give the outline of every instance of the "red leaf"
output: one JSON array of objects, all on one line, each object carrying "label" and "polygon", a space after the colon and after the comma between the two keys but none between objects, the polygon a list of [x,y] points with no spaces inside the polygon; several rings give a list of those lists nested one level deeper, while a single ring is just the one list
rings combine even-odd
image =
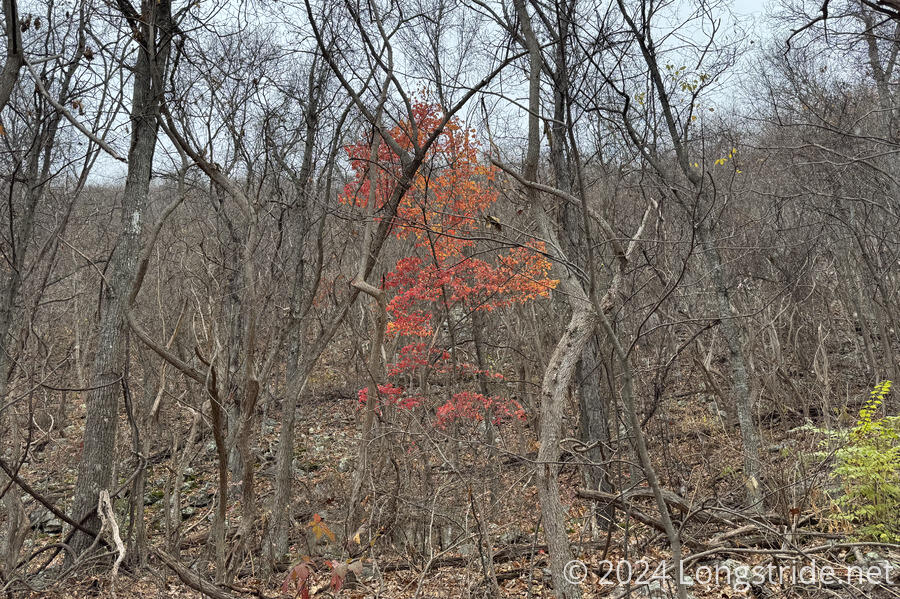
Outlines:
[{"label": "red leaf", "polygon": [[332,589],[336,592],[340,590],[343,584],[343,579],[336,573],[334,573],[331,578],[331,585]]},{"label": "red leaf", "polygon": [[283,582],[281,589],[282,593],[286,595],[290,594],[292,583],[294,583],[294,588],[299,590],[307,599],[309,595],[308,584],[309,578],[312,573],[312,569],[308,562],[301,562],[294,566],[288,573]]},{"label": "red leaf", "polygon": [[349,570],[348,564],[336,561],[330,561],[329,564],[333,570],[333,574],[330,582],[332,589],[336,592],[342,588],[345,578]]}]

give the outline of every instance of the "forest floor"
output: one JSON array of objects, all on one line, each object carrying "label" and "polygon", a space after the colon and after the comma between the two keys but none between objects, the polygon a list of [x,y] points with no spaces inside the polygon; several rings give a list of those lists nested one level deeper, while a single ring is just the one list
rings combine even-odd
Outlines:
[{"label": "forest floor", "polygon": [[[762,518],[758,527],[742,514],[716,520],[707,506],[740,506],[742,491],[739,437],[715,406],[696,398],[680,400],[657,412],[647,428],[662,480],[690,506],[686,511],[673,504],[673,515],[683,528],[689,556],[714,547],[726,548],[688,566],[690,596],[696,599],[743,597],[897,597],[900,587],[856,580],[840,585],[804,578],[800,568],[821,557],[820,566],[833,565],[843,577],[849,568],[891,563],[900,579],[900,553],[896,549],[849,546],[835,553],[807,555],[808,560],[791,561],[791,552],[778,552],[771,538],[783,538],[791,526]],[[311,597],[478,597],[484,581],[482,565],[474,545],[460,545],[444,553],[434,550],[427,568],[428,556],[416,555],[394,542],[382,542],[362,556],[362,576],[349,575],[340,591],[332,586],[333,567],[327,562],[348,557],[339,533],[332,542],[330,524],[337,533],[342,503],[347,497],[358,435],[358,402],[352,393],[339,392],[308,399],[300,415],[314,413],[298,430],[292,555],[297,564],[308,555],[313,568],[307,589]],[[652,525],[659,513],[646,497],[631,498],[632,519],[618,512],[616,531],[590,533],[590,502],[575,495],[583,480],[577,465],[563,465],[559,486],[573,526],[570,532],[575,554],[586,565],[586,578],[581,585],[585,597],[619,597],[628,591],[627,580],[638,583],[631,597],[673,597],[671,585],[659,583],[660,566],[672,563],[665,536]],[[56,584],[61,556],[40,572],[48,552],[37,553],[63,540],[64,526],[32,498],[22,494],[34,528],[25,550],[36,556],[27,567],[33,585],[44,588],[20,596],[64,598],[109,597],[201,598],[151,552],[147,566],[136,576],[126,560],[113,586],[108,561],[82,567]],[[552,597],[549,564],[541,535],[533,534],[541,519],[527,460],[506,460],[499,479],[503,490],[490,526],[500,596],[530,598]],[[841,533],[823,522],[827,504],[818,488],[799,492],[798,481],[815,479],[798,456],[816,451],[815,436],[780,423],[765,434],[763,451],[769,453],[770,512],[793,517],[799,546],[816,547]],[[210,436],[195,444],[182,489],[181,563],[191,568],[208,548],[209,524],[215,504],[215,447]],[[22,475],[55,506],[67,506],[75,481],[83,414],[73,412],[64,433],[36,434]],[[149,461],[150,472],[144,502],[151,547],[165,546],[164,489],[171,484],[172,471],[166,449],[169,440],[161,439]],[[286,571],[262,576],[258,541],[232,584],[219,590],[219,597],[281,598]],[[262,413],[258,419],[262,432],[255,490],[263,513],[270,498],[278,422]],[[768,580],[759,585],[737,578],[727,583],[723,572],[756,565]],[[115,505],[125,541],[128,498],[117,498]],[[123,415],[119,446],[129,450],[128,425]],[[241,515],[236,493],[228,514],[236,523]],[[772,564],[789,567],[772,579]],[[521,427],[505,433],[511,438],[521,434]],[[317,532],[312,518],[321,518],[322,528]],[[517,447],[529,447],[529,439],[519,439]],[[261,536],[266,518],[254,530]],[[120,472],[119,481],[127,481],[129,474]]]}]

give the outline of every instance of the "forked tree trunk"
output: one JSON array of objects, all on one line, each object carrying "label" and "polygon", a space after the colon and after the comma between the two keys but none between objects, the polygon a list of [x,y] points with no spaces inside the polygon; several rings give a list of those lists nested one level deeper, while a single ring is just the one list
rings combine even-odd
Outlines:
[{"label": "forked tree trunk", "polygon": [[[318,354],[310,347],[304,347],[301,322],[317,291],[322,264],[320,258],[312,289],[303,290],[303,285],[306,279],[306,266],[302,244],[297,244],[294,256],[297,264],[291,294],[291,317],[289,332],[286,373],[286,393],[282,403],[281,427],[276,454],[274,490],[271,505],[270,519],[265,546],[268,552],[263,568],[270,570],[284,557],[288,549],[290,514],[285,512],[291,502],[293,482],[294,434],[297,405]],[[311,186],[316,135],[318,130],[319,88],[316,83],[315,70],[311,65],[308,82],[309,103],[306,116],[306,137],[301,168],[296,180],[301,196],[295,209],[300,232],[305,235],[310,229],[311,223],[309,218]],[[326,169],[334,161],[329,160]],[[316,357],[310,360],[312,353]]]},{"label": "forked tree trunk", "polygon": [[[376,406],[379,400],[378,383],[383,380],[384,370],[383,348],[388,318],[387,311],[387,301],[384,291],[373,286],[365,281],[367,259],[371,252],[375,221],[373,217],[376,208],[378,181],[378,169],[373,166],[377,164],[380,142],[378,137],[373,130],[370,152],[369,185],[369,195],[367,209],[367,223],[361,250],[358,274],[351,283],[355,288],[368,295],[373,299],[373,316],[374,326],[368,361],[368,376],[367,399],[357,460],[351,482],[351,492],[346,525],[346,533],[351,535],[358,525],[359,503],[366,474],[370,468],[369,459],[369,451],[373,433]],[[382,94],[378,115],[379,120],[385,98]]]},{"label": "forked tree trunk", "polygon": [[577,364],[596,326],[596,316],[588,303],[584,302],[581,306],[575,306],[570,320],[551,357],[544,374],[541,391],[541,421],[540,444],[537,459],[537,486],[546,541],[548,545],[554,591],[559,599],[580,597],[580,589],[565,578],[566,564],[573,559],[566,528],[566,510],[560,499],[558,482],[559,468],[559,443],[562,438],[564,412]]},{"label": "forked tree trunk", "polygon": [[[536,469],[536,480],[545,536],[549,551],[554,594],[559,599],[581,599],[581,589],[566,578],[566,565],[574,558],[567,535],[565,509],[560,499],[558,480],[559,442],[562,438],[563,415],[577,364],[582,352],[596,325],[591,306],[584,293],[563,268],[559,275],[572,308],[572,316],[550,359],[543,377],[541,391],[539,448]],[[539,116],[540,112],[540,75],[543,58],[524,0],[515,0],[514,5],[519,24],[529,55],[529,112],[528,145],[523,171],[524,179],[531,182],[537,181],[540,146]],[[546,212],[535,188],[530,186],[526,189],[542,237],[551,242],[555,237]]]},{"label": "forked tree trunk", "polygon": [[[100,490],[112,490],[114,483],[115,450],[121,377],[123,373],[128,324],[126,319],[128,297],[136,274],[141,245],[142,220],[148,196],[158,129],[159,102],[163,91],[153,82],[164,80],[169,44],[170,0],[145,0],[142,13],[147,20],[143,25],[144,47],[138,52],[134,70],[133,101],[131,113],[132,134],[128,158],[128,172],[123,196],[122,225],[105,279],[100,332],[92,372],[92,389],[86,401],[86,417],[83,449],[79,465],[72,513],[74,521],[82,521],[89,530],[99,530],[100,522],[96,514]],[[77,556],[91,545],[92,537],[77,531],[72,540],[72,548]],[[161,32],[160,44],[156,44],[157,27]]]}]

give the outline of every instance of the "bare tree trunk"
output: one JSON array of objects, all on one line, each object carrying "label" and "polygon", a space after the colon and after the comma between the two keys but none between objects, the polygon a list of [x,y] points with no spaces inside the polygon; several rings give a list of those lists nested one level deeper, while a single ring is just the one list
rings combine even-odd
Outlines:
[{"label": "bare tree trunk", "polygon": [[[4,475],[0,480],[0,489],[6,488],[6,493],[3,499],[6,518],[6,534],[0,536],[0,570],[6,580],[18,563],[20,552],[30,525],[17,487],[11,486],[7,487],[8,480]],[[0,413],[0,431],[4,436],[4,443],[9,445],[4,452],[3,459],[10,464],[17,464],[20,458],[19,454],[21,441],[21,428],[14,405]],[[6,360],[2,360],[4,366],[0,371],[0,398],[6,398],[7,378],[7,367]]]},{"label": "bare tree trunk", "polygon": [[299,359],[300,345],[299,335],[297,335],[288,354],[288,383],[282,409],[281,428],[276,452],[274,489],[268,537],[268,562],[272,566],[287,553],[291,518],[287,509],[291,502],[293,478],[294,433],[298,400],[305,386],[311,368],[305,364],[299,367],[293,364]]},{"label": "bare tree trunk", "polygon": [[[18,219],[10,209],[8,226],[10,231],[9,265],[0,276],[0,398],[6,398],[6,389],[15,365],[12,352],[14,334],[13,327],[23,309],[18,306],[26,263],[35,224],[35,213],[45,194],[46,187],[42,183],[49,178],[52,161],[52,152],[61,116],[57,111],[36,127],[35,145],[25,155],[24,180],[11,177],[9,193],[11,199],[21,192],[22,206]],[[10,488],[4,498],[7,515],[7,533],[2,540],[2,558],[9,568],[14,566],[30,525],[19,495]],[[21,47],[21,38],[14,0],[5,0],[4,7],[7,23],[13,26],[8,30],[8,58],[0,86],[6,86],[7,71],[15,61],[25,62]],[[16,413],[16,406],[8,406],[9,414],[0,415],[0,431],[8,430],[9,454],[5,456],[9,463],[16,463],[20,437],[20,425]],[[73,63],[64,74],[60,86],[59,96],[62,100],[69,94],[71,80],[76,68]],[[0,89],[0,111],[7,102],[20,67],[16,67],[9,89]],[[46,283],[46,277],[32,305],[37,305]],[[69,208],[61,227],[65,225],[77,195],[77,189]],[[21,181],[19,193],[14,185]],[[4,485],[4,477],[0,476],[0,485]],[[58,245],[49,254],[54,256]],[[47,263],[52,264],[52,257]]]},{"label": "bare tree trunk", "polygon": [[[549,157],[558,189],[572,195],[577,182],[579,195],[583,195],[580,162],[575,139],[568,122],[570,77],[568,66],[568,40],[575,11],[575,2],[563,0],[556,4],[556,41],[554,45],[553,118],[549,140]],[[606,409],[600,386],[599,359],[600,346],[595,337],[583,349],[574,376],[578,391],[581,441],[590,447],[583,456],[595,464],[583,469],[586,485],[593,489],[609,490],[608,478],[602,465],[603,453],[600,444],[608,441],[608,426],[606,420]],[[592,244],[588,220],[581,205],[566,201],[560,209],[561,232],[560,236],[567,258],[576,264],[582,273],[590,273],[587,285],[595,282],[595,262],[588,244]],[[609,519],[611,522],[613,506],[609,504]],[[572,175],[573,165],[576,176]]]},{"label": "bare tree trunk", "polygon": [[700,224],[698,235],[704,257],[715,291],[719,318],[729,351],[732,377],[732,387],[735,397],[737,417],[742,439],[744,453],[743,460],[747,499],[751,509],[758,511],[763,508],[759,477],[759,436],[753,420],[752,402],[742,344],[740,328],[735,320],[734,310],[723,271],[722,259],[717,248],[712,241],[710,232],[707,224]]},{"label": "bare tree trunk", "polygon": [[[308,289],[302,288],[306,278],[306,267],[303,244],[297,244],[295,253],[296,267],[291,295],[291,318],[290,322],[286,372],[286,392],[282,404],[281,428],[276,453],[274,492],[271,505],[270,525],[267,534],[268,559],[263,563],[268,570],[287,553],[290,516],[284,517],[285,511],[291,503],[293,476],[294,432],[298,400],[306,385],[308,377],[320,352],[309,346],[304,353],[302,322],[318,289],[322,266],[322,256],[318,257],[313,285]],[[318,114],[321,89],[316,78],[315,63],[309,67],[309,103],[306,116],[306,137],[302,163],[296,182],[300,192],[299,204],[296,208],[299,234],[307,235],[311,226],[309,215],[313,156],[318,128]],[[337,148],[337,135],[325,169],[333,168],[333,156]],[[318,230],[318,241],[320,250],[325,221],[324,214]],[[326,198],[329,194],[331,175],[329,170],[325,192]],[[318,346],[324,347],[320,336]],[[310,354],[316,355],[310,360]]]},{"label": "bare tree trunk", "polygon": [[[748,501],[754,509],[762,509],[759,475],[758,435],[753,422],[748,376],[738,324],[735,319],[734,309],[726,278],[722,259],[717,248],[712,242],[714,221],[710,217],[698,226],[698,236],[706,265],[712,279],[716,295],[718,313],[731,357],[732,381],[744,449],[744,463]],[[693,189],[693,197],[708,211],[715,202],[715,191],[706,191],[701,173],[691,169],[687,142],[686,128],[677,118],[657,58],[657,49],[653,37],[653,31],[644,13],[642,21],[636,22],[627,9],[624,0],[617,0],[617,5],[626,23],[634,35],[649,72],[649,77],[660,104],[661,113],[674,148],[678,167]],[[671,176],[654,151],[645,155],[659,175],[665,179]],[[629,123],[628,131],[633,141],[640,143],[635,136],[635,132]]]},{"label": "bare tree trunk", "polygon": [[6,60],[3,68],[0,72],[0,112],[4,109],[8,102],[19,76],[19,72],[25,63],[16,0],[3,0],[3,10],[6,24],[7,54]]},{"label": "bare tree trunk", "polygon": [[[488,507],[492,506],[499,496],[499,461],[495,459],[495,443],[497,432],[494,425],[494,414],[487,406],[484,411],[485,441],[488,454],[485,482],[488,492]],[[486,375],[487,365],[484,356],[482,337],[485,325],[483,314],[477,310],[472,313],[472,324],[473,342],[478,370],[477,381],[480,393],[485,397],[490,397],[489,383]]]},{"label": "bare tree trunk", "polygon": [[[583,350],[575,376],[579,382],[580,438],[588,447],[583,456],[591,463],[584,468],[585,482],[588,488],[610,492],[611,488],[606,466],[603,465],[604,457],[603,445],[609,442],[609,427],[608,406],[603,395],[601,380],[603,367],[601,363],[600,342],[593,335]],[[604,516],[611,524],[615,507],[610,505],[604,510]]]},{"label": "bare tree trunk", "polygon": [[[569,281],[569,273],[561,273],[560,278],[573,312],[570,321],[558,342],[544,373],[541,390],[539,449],[536,468],[536,480],[546,541],[548,545],[554,593],[558,599],[579,599],[582,591],[566,577],[566,565],[574,558],[569,543],[566,527],[566,511],[561,501],[558,484],[559,466],[559,445],[563,429],[563,415],[578,361],[596,325],[591,306],[577,282]],[[523,0],[514,0],[514,6],[529,55],[529,130],[527,151],[523,174],[526,181],[536,181],[540,147],[539,133],[541,50]],[[527,191],[534,214],[543,237],[549,241],[554,238],[549,219],[535,188],[528,186]]]},{"label": "bare tree trunk", "polygon": [[373,313],[374,324],[368,362],[369,380],[366,403],[356,465],[352,476],[351,491],[346,527],[349,534],[358,526],[359,514],[358,504],[360,500],[367,473],[371,467],[369,457],[373,434],[376,407],[379,401],[378,381],[381,380],[383,368],[382,351],[387,323],[387,302],[383,291],[376,288],[363,281],[355,280],[353,284],[374,299]]},{"label": "bare tree trunk", "polygon": [[558,484],[559,466],[559,443],[562,437],[563,425],[563,414],[568,397],[568,391],[574,378],[575,369],[583,350],[594,331],[596,324],[596,318],[588,302],[573,306],[572,317],[557,345],[544,374],[541,393],[541,423],[540,446],[537,458],[537,485],[546,540],[548,545],[555,595],[560,598],[580,597],[580,590],[565,578],[565,567],[573,558],[566,530],[566,511],[561,501]]},{"label": "bare tree trunk", "polygon": [[621,365],[624,382],[622,393],[622,402],[626,414],[629,431],[644,474],[655,498],[664,530],[669,541],[675,573],[677,595],[679,599],[688,599],[688,594],[681,576],[682,550],[679,532],[674,526],[654,467],[652,463],[637,413],[634,397],[632,372],[627,355],[610,323],[606,314],[599,310],[601,322],[614,348],[617,357]]},{"label": "bare tree trunk", "polygon": [[[375,221],[373,216],[376,209],[378,180],[377,164],[380,141],[373,127],[370,155],[369,180],[369,192],[366,227],[360,255],[358,273],[352,282],[353,286],[374,299],[373,314],[374,325],[368,361],[368,376],[369,380],[366,403],[357,461],[352,477],[350,498],[346,528],[348,535],[357,527],[358,507],[366,474],[369,468],[369,451],[372,438],[376,407],[379,400],[378,384],[383,378],[384,373],[383,352],[384,340],[387,324],[387,301],[384,290],[377,288],[365,281],[366,263],[371,252]],[[376,127],[380,120],[381,113],[386,97],[387,85],[384,86],[376,118]]]},{"label": "bare tree trunk", "polygon": [[[139,51],[134,70],[131,144],[128,157],[128,172],[123,197],[122,226],[105,280],[100,332],[93,368],[92,390],[86,401],[86,418],[83,450],[79,465],[72,513],[75,521],[83,521],[88,530],[99,530],[100,522],[95,512],[101,490],[109,490],[113,485],[118,414],[119,381],[123,373],[128,324],[126,318],[129,295],[136,272],[141,245],[142,220],[148,195],[157,137],[159,108],[169,45],[170,2],[145,0],[142,13],[144,20],[141,24],[145,46]],[[80,531],[73,536],[72,547],[77,555],[88,548],[92,539]],[[160,43],[156,43],[157,27],[161,30]]]}]

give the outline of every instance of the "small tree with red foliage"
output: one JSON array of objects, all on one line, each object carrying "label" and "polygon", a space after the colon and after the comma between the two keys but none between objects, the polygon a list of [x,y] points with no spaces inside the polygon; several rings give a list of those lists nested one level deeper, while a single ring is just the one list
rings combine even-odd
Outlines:
[{"label": "small tree with red foliage", "polygon": [[[446,125],[399,206],[392,230],[396,237],[409,242],[410,254],[399,259],[383,281],[383,289],[393,291],[388,307],[388,335],[407,341],[388,368],[388,377],[398,382],[379,384],[379,401],[406,409],[427,405],[435,410],[435,425],[442,427],[455,420],[478,421],[488,414],[496,421],[525,415],[518,402],[464,388],[452,393],[439,404],[399,382],[416,380],[425,368],[432,374],[462,374],[471,382],[478,376],[499,379],[503,375],[455,358],[452,339],[442,338],[438,325],[443,322],[450,333],[477,312],[486,312],[547,295],[557,282],[546,277],[551,266],[540,243],[519,244],[503,252],[478,248],[478,240],[490,239],[492,230],[499,227],[496,220],[485,216],[498,197],[496,169],[482,161],[474,129],[467,128],[456,118]],[[360,207],[367,207],[370,195],[369,160],[372,151],[368,139],[346,147],[356,178],[346,186],[340,201]],[[401,147],[410,147],[411,134],[427,140],[441,121],[443,115],[438,105],[422,100],[414,104],[415,123],[400,123],[390,132]],[[384,143],[380,143],[377,166],[380,170],[376,192],[376,215],[389,196],[401,168],[397,155]],[[368,389],[358,392],[361,403],[368,401]]]}]

